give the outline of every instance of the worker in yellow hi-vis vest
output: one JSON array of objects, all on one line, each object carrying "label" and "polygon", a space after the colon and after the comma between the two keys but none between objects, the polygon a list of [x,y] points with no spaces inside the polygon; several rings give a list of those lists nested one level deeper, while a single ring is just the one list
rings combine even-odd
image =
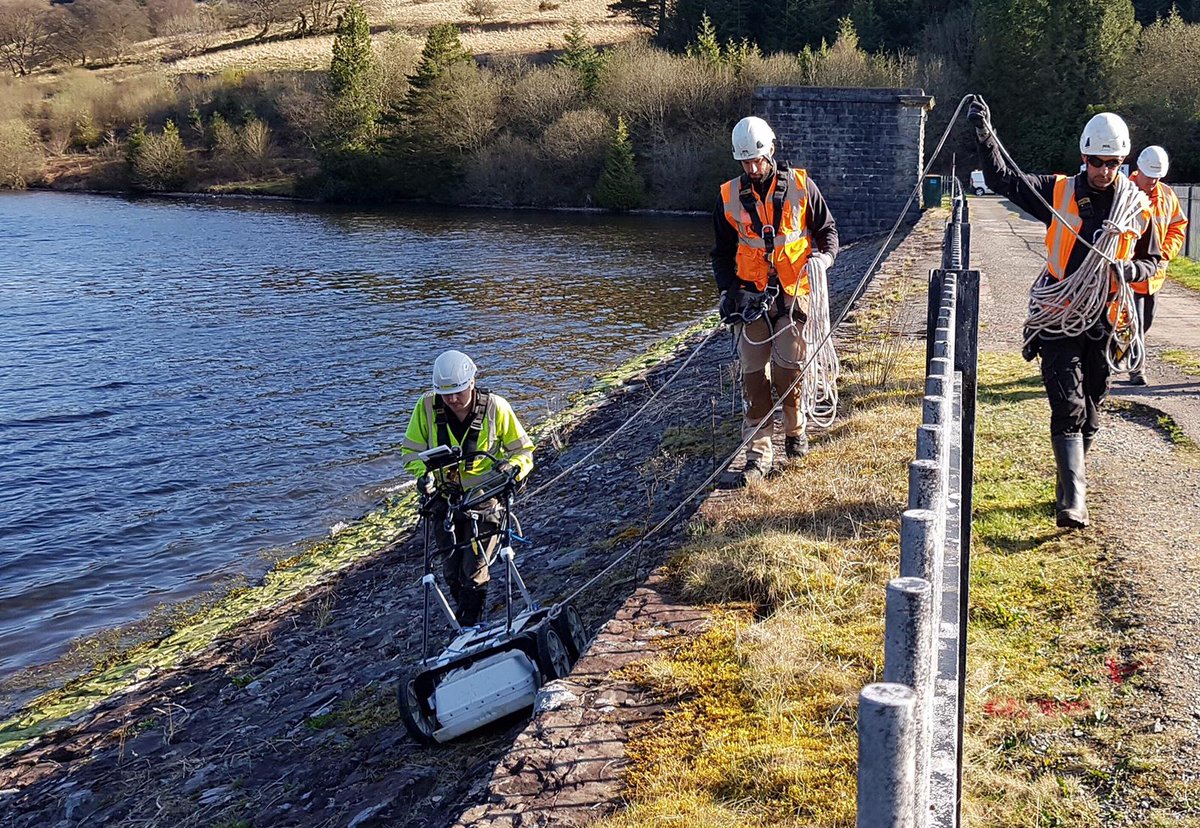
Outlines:
[{"label": "worker in yellow hi-vis vest", "polygon": [[[483,613],[490,574],[489,563],[499,539],[504,507],[494,497],[474,507],[469,513],[457,513],[450,527],[446,525],[450,498],[500,475],[519,482],[532,471],[534,446],[508,402],[503,397],[476,385],[477,366],[465,353],[451,349],[438,357],[433,366],[432,388],[418,399],[407,427],[401,455],[407,469],[418,478],[418,489],[424,496],[434,498],[433,528],[439,549],[449,550],[442,570],[463,627],[477,625]],[[429,472],[417,454],[439,446],[459,447],[463,455],[458,462]]]}]

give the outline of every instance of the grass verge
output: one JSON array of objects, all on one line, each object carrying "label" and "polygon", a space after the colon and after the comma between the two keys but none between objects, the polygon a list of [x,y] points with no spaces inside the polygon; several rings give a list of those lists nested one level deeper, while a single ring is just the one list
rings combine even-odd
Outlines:
[{"label": "grass verge", "polygon": [[[0,722],[0,756],[10,753],[49,730],[66,724],[111,696],[163,670],[176,666],[186,657],[201,650],[245,620],[297,598],[356,563],[405,538],[415,521],[416,513],[413,496],[408,492],[388,498],[380,507],[329,538],[318,541],[299,554],[278,563],[260,584],[233,590],[195,612],[169,618],[172,629],[156,638],[129,646],[122,644],[94,651],[92,667],[63,686],[37,697],[15,716]],[[554,440],[556,435],[598,407],[614,389],[672,357],[683,344],[716,325],[716,317],[708,317],[674,334],[600,378],[592,388],[575,396],[566,407],[555,413],[531,430],[535,441]],[[111,641],[120,642],[122,636],[111,636]]]},{"label": "grass verge", "polygon": [[1168,276],[1181,285],[1193,291],[1200,292],[1200,263],[1181,255],[1171,260],[1168,270]]},{"label": "grass verge", "polygon": [[1177,348],[1163,350],[1159,355],[1162,360],[1176,366],[1186,373],[1195,376],[1200,376],[1200,357],[1193,351]]},{"label": "grass verge", "polygon": [[[629,807],[602,823],[608,828],[678,825],[731,826],[854,826],[857,692],[881,674],[883,592],[898,563],[898,516],[904,507],[907,464],[913,453],[923,353],[908,347],[888,383],[873,388],[849,377],[846,414],[804,464],[739,496],[706,505],[693,539],[670,563],[682,595],[714,608],[714,624],[698,639],[671,642],[671,649],[637,668],[639,681],[668,703],[665,719],[634,734],[626,780]],[[1187,792],[1172,787],[1168,757],[1133,724],[1144,659],[1111,609],[1114,602],[1097,532],[1064,533],[1052,524],[1053,462],[1045,436],[1046,407],[1039,377],[1019,356],[984,354],[980,379],[967,721],[966,818],[972,826],[1175,825],[1188,806]]]}]

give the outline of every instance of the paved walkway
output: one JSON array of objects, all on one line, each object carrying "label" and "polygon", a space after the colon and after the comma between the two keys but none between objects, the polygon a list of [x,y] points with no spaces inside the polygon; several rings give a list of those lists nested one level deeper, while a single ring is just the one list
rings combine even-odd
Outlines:
[{"label": "paved walkway", "polygon": [[[1139,726],[1160,740],[1160,749],[1180,758],[1173,765],[1185,782],[1200,776],[1200,616],[1195,609],[1200,593],[1200,470],[1196,452],[1179,450],[1155,424],[1156,412],[1168,413],[1190,438],[1200,444],[1200,381],[1159,358],[1164,349],[1183,348],[1200,360],[1200,297],[1169,282],[1159,300],[1155,323],[1147,338],[1149,387],[1130,386],[1122,376],[1114,381],[1111,397],[1150,407],[1107,414],[1089,461],[1089,505],[1106,550],[1106,570],[1118,580],[1119,599],[1114,612],[1133,616],[1133,635],[1138,651],[1129,657],[1143,664],[1156,694],[1142,694],[1136,704]],[[1019,349],[1028,288],[1044,262],[1044,226],[1019,213],[1008,201],[993,197],[971,199],[972,266],[981,270],[981,348]],[[1047,408],[1046,452],[1050,452]]]}]

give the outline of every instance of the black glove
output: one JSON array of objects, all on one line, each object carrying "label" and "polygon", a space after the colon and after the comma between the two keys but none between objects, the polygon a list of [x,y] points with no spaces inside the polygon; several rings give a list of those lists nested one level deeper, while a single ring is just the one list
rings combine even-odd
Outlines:
[{"label": "black glove", "polygon": [[732,318],[740,316],[740,310],[738,298],[740,290],[736,290],[723,291],[720,298],[719,311],[722,322],[728,324],[735,320]]},{"label": "black glove", "polygon": [[418,493],[426,497],[432,496],[436,491],[436,481],[431,473],[426,472],[418,478],[416,485]]},{"label": "black glove", "polygon": [[982,141],[992,130],[989,107],[981,97],[975,96],[969,106],[967,116],[968,122],[975,128],[977,136]]},{"label": "black glove", "polygon": [[1110,266],[1111,274],[1114,279],[1128,283],[1138,281],[1139,270],[1133,262],[1123,261],[1114,263]]}]

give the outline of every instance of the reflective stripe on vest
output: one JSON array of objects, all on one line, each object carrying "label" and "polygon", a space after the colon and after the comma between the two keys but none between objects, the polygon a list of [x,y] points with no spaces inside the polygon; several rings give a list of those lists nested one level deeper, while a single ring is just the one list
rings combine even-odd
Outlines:
[{"label": "reflective stripe on vest", "polygon": [[[802,273],[811,249],[810,233],[806,225],[807,201],[807,173],[802,169],[789,168],[785,171],[791,176],[781,216],[773,216],[772,197],[777,182],[772,182],[772,186],[765,199],[754,193],[762,223],[775,229],[775,240],[771,258],[783,290],[790,295],[808,293],[807,277]],[[765,290],[770,275],[765,257],[766,245],[763,239],[754,229],[753,223],[739,197],[741,178],[735,178],[722,185],[721,194],[726,219],[738,234],[738,247],[736,259],[737,278],[754,284],[758,290]]]},{"label": "reflective stripe on vest", "polygon": [[1170,226],[1184,216],[1178,199],[1173,190],[1157,181],[1151,198],[1152,210],[1152,218],[1162,257],[1159,268],[1153,277],[1146,282],[1135,283],[1131,286],[1135,292],[1143,295],[1158,293],[1165,281],[1166,272],[1169,261],[1167,257],[1166,242]]},{"label": "reflective stripe on vest", "polygon": [[[1047,258],[1047,269],[1054,278],[1059,280],[1064,279],[1078,233],[1082,225],[1075,196],[1075,178],[1066,176],[1056,176],[1053,204],[1057,213],[1069,219],[1071,231],[1066,228],[1057,216],[1053,217],[1046,234]],[[1119,261],[1132,261],[1135,245],[1141,233],[1127,231],[1122,233],[1114,257]],[[1143,213],[1143,222],[1150,221],[1150,213]]]}]

